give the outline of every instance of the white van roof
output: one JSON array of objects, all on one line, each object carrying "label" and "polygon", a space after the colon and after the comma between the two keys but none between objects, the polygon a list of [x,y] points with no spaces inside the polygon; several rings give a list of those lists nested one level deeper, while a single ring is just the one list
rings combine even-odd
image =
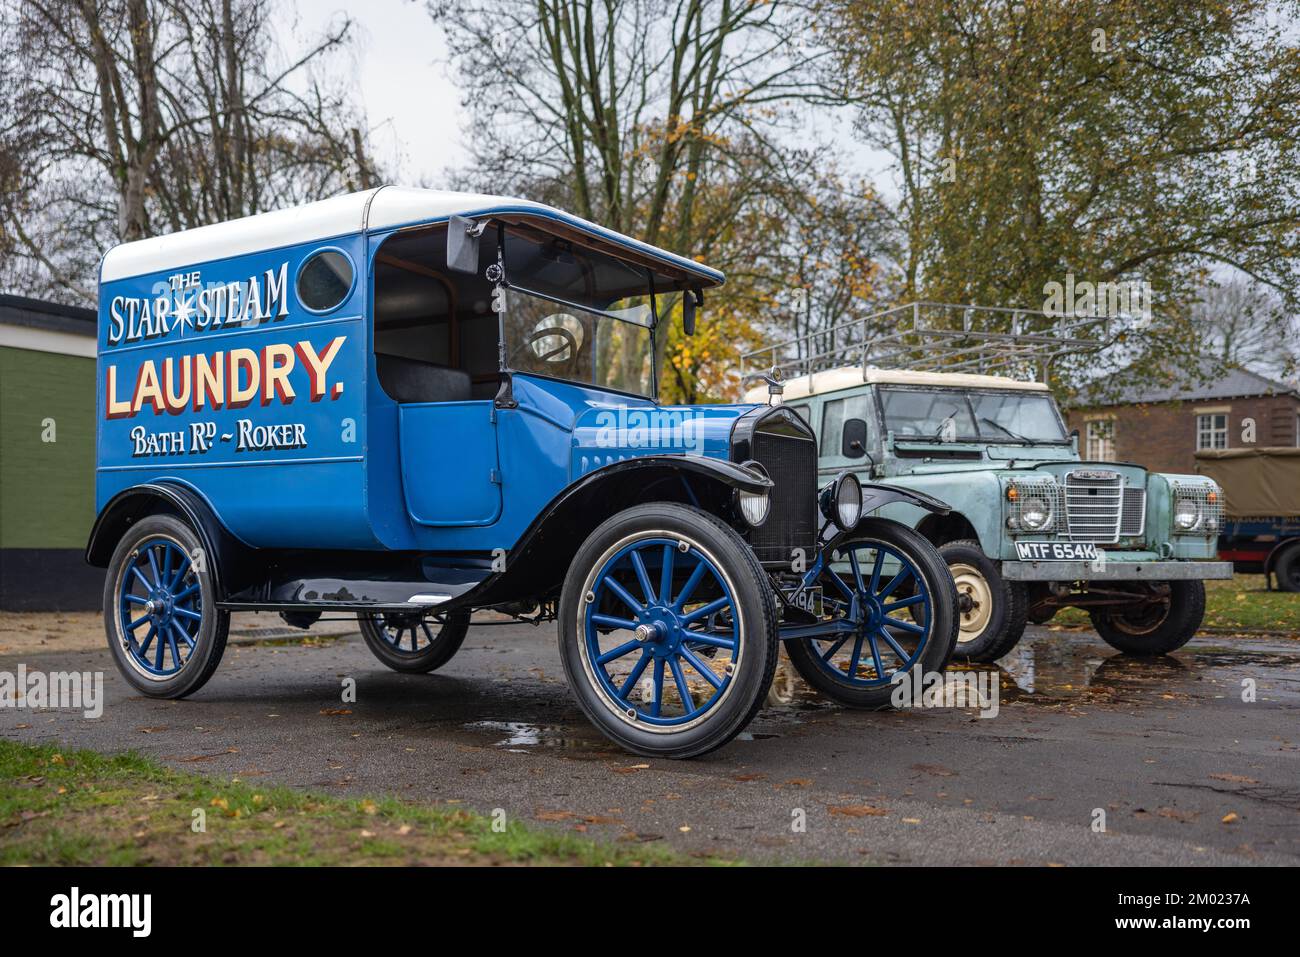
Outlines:
[{"label": "white van roof", "polygon": [[[856,365],[831,369],[793,378],[785,382],[783,399],[787,401],[851,388],[867,384],[887,384],[933,386],[956,388],[981,388],[1043,392],[1050,391],[1045,383],[1019,380],[1003,376],[962,373],[881,369]],[[765,383],[747,390],[743,400],[748,403],[765,403],[768,399],[768,388]]]},{"label": "white van roof", "polygon": [[383,187],[119,245],[109,250],[101,263],[100,282],[106,282],[299,244],[338,237],[366,230],[387,229],[445,219],[452,215],[479,216],[491,214],[505,218],[542,219],[623,251],[649,257],[692,278],[705,287],[722,283],[724,274],[689,259],[662,250],[544,204],[511,197],[389,186]]}]

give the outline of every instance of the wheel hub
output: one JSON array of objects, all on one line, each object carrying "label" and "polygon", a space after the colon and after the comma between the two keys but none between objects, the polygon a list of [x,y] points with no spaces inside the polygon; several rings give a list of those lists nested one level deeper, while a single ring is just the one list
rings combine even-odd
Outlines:
[{"label": "wheel hub", "polygon": [[638,617],[639,623],[634,633],[637,640],[641,642],[649,653],[656,657],[666,658],[676,653],[681,645],[683,629],[679,617],[670,609],[663,606],[648,606]]},{"label": "wheel hub", "polygon": [[873,595],[858,592],[857,599],[857,612],[854,619],[858,631],[861,635],[880,627],[885,616],[880,601]]},{"label": "wheel hub", "polygon": [[963,642],[970,641],[980,636],[987,628],[993,613],[992,588],[978,569],[971,565],[963,563],[957,563],[949,566],[958,594],[960,618],[958,641]]}]

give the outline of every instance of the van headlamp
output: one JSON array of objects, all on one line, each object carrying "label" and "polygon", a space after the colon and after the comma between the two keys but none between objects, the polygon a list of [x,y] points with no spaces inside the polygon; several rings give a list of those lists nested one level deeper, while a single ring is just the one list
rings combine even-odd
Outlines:
[{"label": "van headlamp", "polygon": [[854,473],[846,471],[823,489],[819,496],[819,508],[823,515],[843,531],[849,531],[856,527],[862,515],[863,499],[861,486]]}]

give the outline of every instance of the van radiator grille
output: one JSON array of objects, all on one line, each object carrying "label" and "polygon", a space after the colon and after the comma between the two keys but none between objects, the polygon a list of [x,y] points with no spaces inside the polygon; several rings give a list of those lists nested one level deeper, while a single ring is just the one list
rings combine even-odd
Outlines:
[{"label": "van radiator grille", "polygon": [[760,562],[791,562],[793,548],[803,548],[810,561],[813,557],[816,541],[816,444],[810,439],[761,431],[761,424],[751,439],[751,457],[764,466],[773,482],[769,516],[762,526],[749,530],[748,538]]}]

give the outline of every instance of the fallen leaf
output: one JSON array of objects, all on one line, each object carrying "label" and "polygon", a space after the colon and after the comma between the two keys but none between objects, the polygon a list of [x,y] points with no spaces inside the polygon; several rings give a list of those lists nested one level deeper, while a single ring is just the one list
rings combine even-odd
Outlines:
[{"label": "fallen leaf", "polygon": [[411,825],[401,825],[397,831],[398,835],[403,836],[409,835],[412,832],[413,828]]},{"label": "fallen leaf", "polygon": [[684,825],[678,828],[679,832],[686,833],[690,832],[691,830],[690,826]]},{"label": "fallen leaf", "polygon": [[335,709],[321,709],[319,713],[326,716],[342,716],[351,715],[352,711],[350,709],[339,708]]},{"label": "fallen leaf", "polygon": [[887,809],[877,807],[869,805],[849,805],[845,806],[829,806],[828,810],[831,814],[852,817],[883,816],[888,814]]},{"label": "fallen leaf", "polygon": [[1222,823],[1229,824],[1236,822],[1239,818],[1235,812],[1230,812],[1221,819]]},{"label": "fallen leaf", "polygon": [[1208,776],[1212,779],[1220,780],[1230,782],[1250,784],[1256,784],[1260,783],[1258,780],[1245,776],[1227,773],[1213,773]]},{"label": "fallen leaf", "polygon": [[195,755],[179,759],[184,762],[197,762],[209,760],[228,754],[238,753],[238,749],[234,747],[228,747],[225,751],[212,754],[202,755]]},{"label": "fallen leaf", "polygon": [[555,822],[560,821],[565,821],[571,819],[576,816],[572,812],[561,810],[539,810],[534,813],[534,818],[538,820]]},{"label": "fallen leaf", "polygon": [[921,819],[917,818],[903,818],[902,821],[903,823],[914,824],[922,824]]},{"label": "fallen leaf", "polygon": [[912,764],[910,769],[920,772],[942,777],[956,776],[957,772],[940,765],[922,764]]},{"label": "fallen leaf", "polygon": [[378,808],[376,803],[371,800],[367,799],[362,801],[361,800],[359,807],[367,816],[375,816],[378,812]]},{"label": "fallen leaf", "polygon": [[798,778],[794,778],[783,782],[785,785],[797,787],[805,787],[809,786],[813,783],[811,779]]}]

